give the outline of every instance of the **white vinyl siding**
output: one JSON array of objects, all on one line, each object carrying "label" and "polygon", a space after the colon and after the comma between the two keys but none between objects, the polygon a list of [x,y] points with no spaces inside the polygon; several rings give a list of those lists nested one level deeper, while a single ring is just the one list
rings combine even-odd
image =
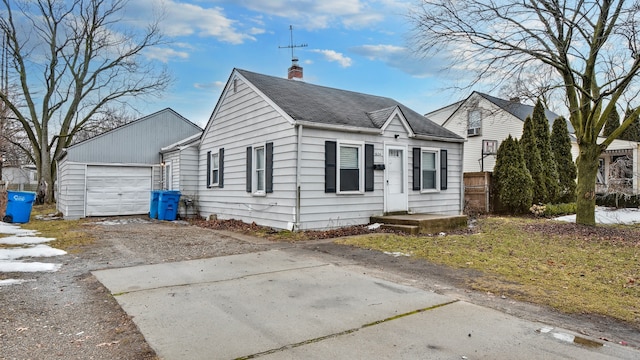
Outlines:
[{"label": "white vinyl siding", "polygon": [[86,164],[76,163],[65,160],[58,163],[58,178],[57,183],[58,193],[56,199],[56,206],[57,210],[64,214],[65,219],[76,219],[84,217],[85,211],[85,180]]},{"label": "white vinyl siding", "polygon": [[[207,217],[214,214],[220,219],[235,219],[278,228],[287,228],[287,224],[293,221],[296,199],[296,128],[289,123],[266,101],[239,78],[236,82],[236,92],[233,92],[233,82],[231,82],[229,91],[224,91],[214,113],[215,119],[211,121],[201,141],[199,156],[200,165],[198,202],[201,216]],[[263,196],[255,196],[253,184],[251,193],[246,192],[246,147],[253,147],[251,160],[255,162],[255,147],[264,146],[269,142],[273,142],[273,192]],[[224,148],[224,188],[206,188],[206,167],[208,151],[217,152],[219,148]],[[252,166],[252,184],[255,179],[255,167]]]}]

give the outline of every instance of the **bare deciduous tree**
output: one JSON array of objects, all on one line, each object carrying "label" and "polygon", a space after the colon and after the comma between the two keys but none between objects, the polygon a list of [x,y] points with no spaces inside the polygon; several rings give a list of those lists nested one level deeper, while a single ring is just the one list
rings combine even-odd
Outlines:
[{"label": "bare deciduous tree", "polygon": [[48,182],[46,202],[52,201],[56,171],[54,159],[70,144],[78,133],[100,110],[113,103],[124,102],[127,98],[160,93],[169,85],[170,78],[166,72],[144,58],[144,50],[164,43],[156,21],[139,31],[121,18],[125,10],[127,0],[2,0],[5,9],[0,12],[0,29],[7,37],[7,49],[10,63],[9,71],[17,80],[15,99],[0,91],[0,99],[21,126],[30,144],[29,155],[38,170],[38,179]]},{"label": "bare deciduous tree", "polygon": [[640,7],[639,1],[607,0],[560,1],[516,0],[491,1],[473,0],[422,0],[421,5],[411,16],[416,26],[415,40],[418,51],[427,56],[440,56],[447,52],[450,67],[476,74],[469,83],[481,81],[502,81],[516,77],[525,69],[547,69],[554,72],[562,85],[561,90],[567,106],[579,148],[577,190],[577,223],[595,225],[595,187],[599,156],[629,125],[640,110],[637,106],[605,140],[598,142],[598,135],[619,100],[636,98],[640,65],[640,43],[638,38]]}]

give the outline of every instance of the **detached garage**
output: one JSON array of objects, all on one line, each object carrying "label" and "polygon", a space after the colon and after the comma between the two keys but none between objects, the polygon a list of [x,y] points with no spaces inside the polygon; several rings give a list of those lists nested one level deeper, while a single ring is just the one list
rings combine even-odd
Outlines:
[{"label": "detached garage", "polygon": [[161,149],[189,137],[197,136],[202,133],[202,129],[170,109],[165,109],[69,147],[57,161],[58,169],[56,189],[57,209],[67,218],[72,219],[93,216],[108,216],[145,214],[149,212],[150,190],[168,188],[164,182]]}]

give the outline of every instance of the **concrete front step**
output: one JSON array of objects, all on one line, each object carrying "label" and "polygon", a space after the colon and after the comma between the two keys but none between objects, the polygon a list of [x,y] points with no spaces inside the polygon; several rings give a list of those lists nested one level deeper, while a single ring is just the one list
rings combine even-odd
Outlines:
[{"label": "concrete front step", "polygon": [[412,235],[416,235],[419,234],[419,227],[415,225],[411,225],[391,224],[385,224],[381,225],[381,229],[386,229],[390,230],[397,231]]},{"label": "concrete front step", "polygon": [[[410,215],[398,215],[380,216],[370,217],[370,223],[381,223],[388,228],[392,225],[408,226],[412,234],[414,230],[410,227],[412,226],[418,228],[418,233],[425,234],[431,234],[448,231],[456,229],[467,227],[467,216],[463,215],[450,215],[428,214],[412,214]],[[397,229],[403,231],[402,227]]]}]

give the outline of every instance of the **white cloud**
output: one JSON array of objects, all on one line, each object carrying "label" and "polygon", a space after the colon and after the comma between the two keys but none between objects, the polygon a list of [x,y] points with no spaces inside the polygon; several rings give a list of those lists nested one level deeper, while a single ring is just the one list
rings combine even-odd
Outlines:
[{"label": "white cloud", "polygon": [[395,45],[377,44],[379,45],[364,45],[353,48],[352,50],[370,60],[377,60],[386,61],[393,57],[397,56],[401,56],[402,54],[407,52],[407,49],[403,47]]},{"label": "white cloud", "polygon": [[434,58],[430,59],[423,59],[412,53],[410,49],[401,46],[385,44],[378,44],[376,45],[364,45],[351,48],[350,50],[359,55],[363,56],[372,61],[379,61],[384,63],[391,67],[395,68],[415,77],[426,77],[433,76],[438,70],[439,59]]},{"label": "white cloud", "polygon": [[367,1],[359,0],[325,0],[321,1],[311,0],[280,0],[276,1],[252,0],[242,0],[233,2],[258,13],[289,19],[296,23],[301,27],[309,30],[322,29],[326,28],[335,23],[341,23],[347,27],[354,26],[364,27],[379,22],[384,18],[383,13],[377,13],[369,7]]},{"label": "white cloud", "polygon": [[162,61],[160,62],[166,63],[173,59],[177,58],[182,59],[186,59],[190,56],[187,52],[183,51],[178,51],[171,48],[151,47],[146,49],[145,55],[148,59]]},{"label": "white cloud", "polygon": [[233,44],[240,44],[246,41],[253,41],[257,40],[251,35],[257,33],[255,27],[244,29],[243,24],[237,20],[229,18],[221,7],[204,7],[198,4],[172,0],[140,0],[129,3],[128,11],[136,16],[134,21],[144,24],[144,19],[151,18],[160,10],[164,15],[160,24],[162,30],[168,37],[184,37],[194,35],[202,37],[213,37],[222,42]]},{"label": "white cloud", "polygon": [[205,83],[194,83],[194,87],[198,89],[222,89],[225,85],[226,83],[222,81],[213,81],[215,82]]},{"label": "white cloud", "polygon": [[325,50],[315,49],[311,52],[319,53],[323,55],[325,59],[331,62],[339,62],[340,66],[344,68],[352,66],[352,59],[343,55],[342,53],[339,53],[333,50]]}]

